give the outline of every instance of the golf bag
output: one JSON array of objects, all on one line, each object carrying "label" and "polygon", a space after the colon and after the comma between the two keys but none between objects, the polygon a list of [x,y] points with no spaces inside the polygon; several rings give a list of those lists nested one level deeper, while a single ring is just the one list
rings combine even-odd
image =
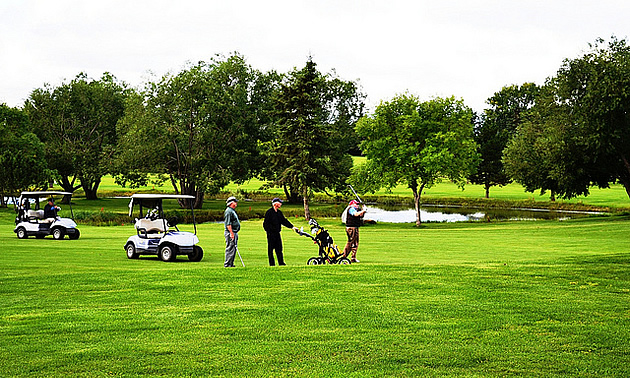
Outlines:
[{"label": "golf bag", "polygon": [[319,251],[319,256],[310,258],[307,262],[307,265],[321,265],[326,263],[331,264],[342,264],[346,265],[351,263],[349,259],[343,256],[339,249],[326,229],[319,225],[315,219],[310,219],[309,224],[311,227],[311,234],[315,235],[314,237],[309,234],[302,231],[302,230],[297,233],[301,235],[307,237],[313,240],[318,246]]}]

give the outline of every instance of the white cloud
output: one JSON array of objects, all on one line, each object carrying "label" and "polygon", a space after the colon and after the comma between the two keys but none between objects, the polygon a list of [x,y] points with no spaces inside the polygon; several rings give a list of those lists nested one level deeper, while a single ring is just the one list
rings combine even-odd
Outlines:
[{"label": "white cloud", "polygon": [[455,95],[477,110],[484,108],[484,101],[503,86],[533,81],[540,84],[558,70],[563,58],[574,58],[597,38],[614,35],[623,38],[629,35],[630,2],[610,0],[593,1],[539,0],[523,2],[500,0],[383,1],[333,0],[289,1],[191,1],[127,1],[28,0],[0,3],[0,102],[19,107],[31,91],[47,82],[55,85],[83,71],[96,78],[106,71],[133,85],[140,85],[149,70],[159,75],[178,70],[188,61],[208,60],[217,53],[228,54],[236,50],[243,54],[251,65],[263,71],[274,69],[283,72],[304,64],[308,55],[312,55],[323,72],[334,68],[343,79],[360,81],[372,105],[408,90],[424,98]]}]

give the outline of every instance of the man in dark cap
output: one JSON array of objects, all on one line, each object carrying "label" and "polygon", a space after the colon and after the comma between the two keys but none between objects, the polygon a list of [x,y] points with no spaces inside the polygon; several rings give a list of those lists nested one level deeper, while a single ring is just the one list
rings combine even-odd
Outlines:
[{"label": "man in dark cap", "polygon": [[275,266],[274,253],[275,249],[278,261],[278,265],[285,265],[282,251],[281,228],[282,224],[286,227],[291,228],[295,231],[299,230],[288,221],[280,210],[283,202],[280,198],[274,198],[272,201],[272,206],[266,213],[264,218],[263,227],[266,231],[268,244],[268,257],[270,266]]}]

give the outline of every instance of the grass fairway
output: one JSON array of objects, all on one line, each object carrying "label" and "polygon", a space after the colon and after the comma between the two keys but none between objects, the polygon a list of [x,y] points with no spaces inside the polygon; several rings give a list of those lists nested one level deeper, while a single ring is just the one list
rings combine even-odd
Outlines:
[{"label": "grass fairway", "polygon": [[[630,377],[630,232],[630,219],[618,216],[567,221],[443,224],[430,224],[419,229],[409,225],[373,224],[362,229],[358,265],[307,267],[304,262],[316,253],[316,247],[307,239],[283,230],[287,267],[266,267],[266,243],[260,220],[244,221],[239,244],[246,268],[222,269],[224,243],[221,224],[210,223],[199,225],[199,236],[206,255],[199,264],[182,259],[168,264],[149,257],[128,261],[122,248],[133,227],[128,226],[98,227],[82,226],[80,240],[18,240],[12,232],[11,211],[1,210],[0,215],[0,303],[0,376],[111,376],[159,375],[180,376],[323,376],[356,377],[395,376],[538,376]],[[344,231],[338,219],[321,219],[339,245],[344,242]],[[306,226],[302,219],[292,220],[298,226]]]}]

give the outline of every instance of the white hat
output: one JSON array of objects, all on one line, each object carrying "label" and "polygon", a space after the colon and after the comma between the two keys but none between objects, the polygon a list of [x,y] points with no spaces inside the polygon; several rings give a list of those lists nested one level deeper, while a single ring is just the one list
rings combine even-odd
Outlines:
[{"label": "white hat", "polygon": [[232,202],[237,202],[239,201],[235,198],[237,197],[232,196],[230,197],[226,200],[226,204],[228,205]]}]

